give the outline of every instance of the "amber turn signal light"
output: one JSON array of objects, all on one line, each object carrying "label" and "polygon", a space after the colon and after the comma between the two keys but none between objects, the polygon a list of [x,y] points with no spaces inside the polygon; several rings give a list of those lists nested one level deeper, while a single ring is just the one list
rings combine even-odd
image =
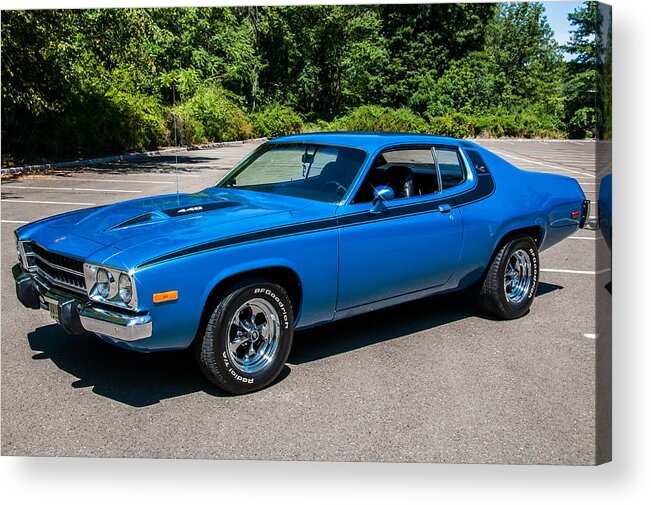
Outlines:
[{"label": "amber turn signal light", "polygon": [[178,293],[177,289],[172,291],[162,292],[153,294],[153,302],[156,303],[178,300]]}]

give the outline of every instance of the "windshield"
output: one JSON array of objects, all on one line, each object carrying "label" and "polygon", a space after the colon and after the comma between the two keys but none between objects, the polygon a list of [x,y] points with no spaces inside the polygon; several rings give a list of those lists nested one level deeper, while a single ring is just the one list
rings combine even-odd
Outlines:
[{"label": "windshield", "polygon": [[340,202],[352,183],[366,157],[366,152],[357,149],[333,146],[296,144],[265,144],[218,184],[218,187],[227,187],[292,196],[327,202]]}]

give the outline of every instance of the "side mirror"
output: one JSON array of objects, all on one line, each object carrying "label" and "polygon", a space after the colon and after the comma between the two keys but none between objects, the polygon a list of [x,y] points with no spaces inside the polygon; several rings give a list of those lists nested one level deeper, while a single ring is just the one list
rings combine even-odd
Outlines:
[{"label": "side mirror", "polygon": [[373,205],[370,211],[371,214],[378,214],[386,212],[388,210],[384,203],[384,202],[392,200],[394,197],[394,193],[391,187],[382,185],[374,189],[374,194]]}]

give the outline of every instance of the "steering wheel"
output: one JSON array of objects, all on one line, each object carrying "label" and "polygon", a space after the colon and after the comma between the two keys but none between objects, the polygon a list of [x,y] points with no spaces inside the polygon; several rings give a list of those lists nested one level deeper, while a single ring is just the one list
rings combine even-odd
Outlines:
[{"label": "steering wheel", "polygon": [[337,193],[341,192],[342,197],[346,193],[347,189],[347,188],[340,184],[338,181],[334,180],[329,180],[322,185],[324,189],[330,185],[334,185],[335,187],[335,193]]}]

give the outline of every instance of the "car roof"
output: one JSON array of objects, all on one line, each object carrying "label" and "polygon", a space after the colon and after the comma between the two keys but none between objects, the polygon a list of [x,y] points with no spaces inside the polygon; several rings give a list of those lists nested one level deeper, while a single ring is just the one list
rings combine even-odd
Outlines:
[{"label": "car roof", "polygon": [[320,132],[318,133],[307,133],[291,135],[280,137],[270,140],[271,143],[306,143],[327,144],[357,148],[362,148],[370,152],[385,146],[417,144],[428,143],[433,143],[458,146],[460,142],[468,142],[448,137],[424,134],[408,133],[370,132]]}]

